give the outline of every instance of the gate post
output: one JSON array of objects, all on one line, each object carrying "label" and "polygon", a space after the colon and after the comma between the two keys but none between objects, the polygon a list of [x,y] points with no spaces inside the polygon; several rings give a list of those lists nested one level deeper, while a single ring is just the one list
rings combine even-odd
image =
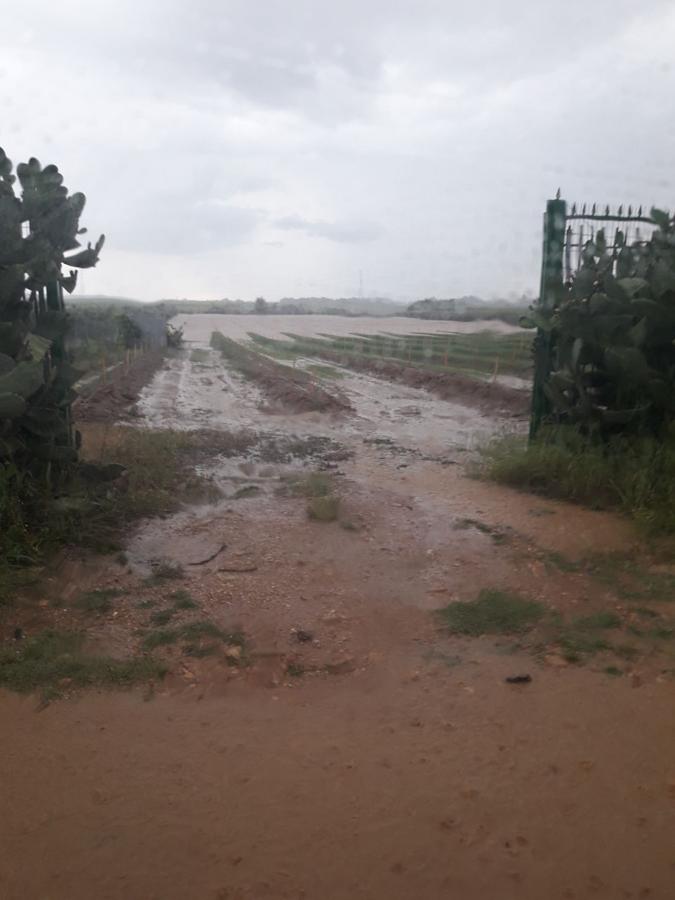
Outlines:
[{"label": "gate post", "polygon": [[[543,220],[543,239],[540,293],[537,305],[543,312],[551,312],[561,299],[563,286],[563,260],[565,237],[566,213],[566,202],[558,197],[554,200],[548,200]],[[550,373],[553,348],[552,334],[538,328],[533,347],[534,359],[533,387],[529,437],[530,441],[535,437],[542,420],[550,410],[550,404],[543,389]]]}]

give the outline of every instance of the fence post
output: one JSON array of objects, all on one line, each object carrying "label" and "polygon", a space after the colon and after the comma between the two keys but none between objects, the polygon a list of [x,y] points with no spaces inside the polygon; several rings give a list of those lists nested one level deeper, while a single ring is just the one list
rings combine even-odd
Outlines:
[{"label": "fence post", "polygon": [[[540,294],[537,306],[545,313],[553,310],[561,298],[563,286],[563,259],[565,240],[566,210],[566,202],[558,197],[548,201],[543,221],[543,240]],[[534,343],[534,367],[532,400],[529,435],[530,441],[535,437],[542,420],[550,410],[550,404],[543,389],[550,373],[553,349],[551,333],[538,328]]]}]

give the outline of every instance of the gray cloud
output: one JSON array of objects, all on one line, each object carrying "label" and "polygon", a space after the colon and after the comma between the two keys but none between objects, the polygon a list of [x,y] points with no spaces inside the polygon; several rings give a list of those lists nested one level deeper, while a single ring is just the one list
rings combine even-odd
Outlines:
[{"label": "gray cloud", "polygon": [[359,269],[368,284],[402,297],[537,290],[543,204],[559,185],[570,200],[674,205],[675,124],[670,113],[675,85],[675,11],[671,1],[588,0],[484,0],[476,5],[447,0],[343,0],[339,5],[308,0],[256,3],[245,0],[101,0],[87,5],[78,0],[24,0],[12,8],[11,27],[0,30],[0,100],[3,147],[16,162],[34,155],[60,166],[70,187],[88,193],[85,223],[92,232],[106,231],[108,241],[99,267],[87,275],[87,289],[141,295],[284,296],[312,283],[312,291],[340,295],[357,287]]},{"label": "gray cloud", "polygon": [[289,230],[300,231],[309,236],[323,238],[340,243],[360,243],[373,241],[383,234],[383,229],[377,224],[365,222],[336,222],[314,221],[306,219],[298,215],[292,215],[275,219],[274,226],[283,230]]}]

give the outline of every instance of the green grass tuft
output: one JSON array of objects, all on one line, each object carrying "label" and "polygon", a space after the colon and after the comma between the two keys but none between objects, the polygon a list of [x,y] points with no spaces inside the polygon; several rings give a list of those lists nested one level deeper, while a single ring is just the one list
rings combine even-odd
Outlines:
[{"label": "green grass tuft", "polygon": [[198,608],[198,605],[192,597],[190,593],[184,590],[177,590],[170,594],[169,598],[172,602],[174,610],[193,610]]},{"label": "green grass tuft", "polygon": [[161,646],[169,645],[177,642],[180,638],[180,634],[176,629],[162,628],[149,632],[144,638],[142,644],[144,649],[151,650]]},{"label": "green grass tuft", "polygon": [[545,607],[536,601],[528,600],[515,593],[496,589],[486,589],[481,591],[476,601],[452,603],[439,611],[439,615],[450,633],[477,636],[485,634],[512,634],[526,631],[538,623],[545,614]]},{"label": "green grass tuft", "polygon": [[245,635],[240,631],[225,631],[209,620],[193,621],[179,627],[158,629],[150,632],[143,638],[143,645],[145,649],[150,650],[160,646],[168,645],[183,641],[194,644],[204,638],[216,639],[231,646],[245,647]]},{"label": "green grass tuft", "polygon": [[166,561],[153,567],[151,576],[146,581],[147,583],[156,584],[169,580],[175,580],[182,579],[186,576],[182,565],[178,563],[173,563]]},{"label": "green grass tuft", "polygon": [[330,475],[320,472],[314,472],[304,476],[291,478],[288,483],[292,494],[311,498],[318,498],[332,496],[335,491],[335,479]]},{"label": "green grass tuft", "polygon": [[585,617],[579,618],[573,621],[572,627],[578,630],[587,631],[614,629],[620,627],[621,623],[620,617],[615,613],[611,611],[600,611]]},{"label": "green grass tuft", "polygon": [[169,623],[175,614],[175,609],[163,609],[155,611],[151,616],[150,620],[153,625],[163,626]]},{"label": "green grass tuft", "polygon": [[648,636],[660,640],[668,640],[672,639],[675,635],[675,629],[671,627],[659,627],[653,629],[648,632]]},{"label": "green grass tuft", "polygon": [[525,438],[513,437],[498,439],[485,449],[479,473],[500,483],[538,494],[579,503],[598,509],[616,509],[628,515],[649,532],[675,533],[675,441],[616,439],[607,445],[594,444],[580,436],[573,428],[544,429],[539,440],[529,443]]},{"label": "green grass tuft", "polygon": [[92,686],[127,686],[142,681],[162,677],[166,671],[165,667],[150,658],[121,660],[100,656],[89,656],[82,651],[84,635],[74,632],[63,632],[47,630],[24,641],[0,648],[0,685],[15,691],[26,693],[39,690],[49,699],[59,696],[66,688]]},{"label": "green grass tuft", "polygon": [[318,497],[312,497],[307,500],[307,513],[309,518],[317,521],[326,522],[333,522],[338,518],[340,506],[340,498],[336,496],[322,496]]},{"label": "green grass tuft", "polygon": [[79,596],[75,601],[74,606],[87,612],[97,613],[101,614],[109,612],[112,607],[111,600],[124,594],[124,591],[113,588],[107,588],[105,589],[96,589],[85,593]]}]

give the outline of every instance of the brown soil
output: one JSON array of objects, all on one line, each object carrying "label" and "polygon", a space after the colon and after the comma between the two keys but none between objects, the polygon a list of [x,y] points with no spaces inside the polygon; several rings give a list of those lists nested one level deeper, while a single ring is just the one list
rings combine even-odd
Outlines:
[{"label": "brown soil", "polygon": [[164,364],[164,354],[158,350],[149,350],[139,356],[128,365],[122,363],[109,371],[91,387],[83,388],[73,407],[73,413],[77,423],[92,422],[112,422],[125,418],[133,418],[136,414],[134,406],[143,387],[150,382],[156,371]]},{"label": "brown soil", "polygon": [[351,406],[345,397],[337,390],[330,392],[318,384],[317,380],[306,371],[282,365],[267,357],[248,349],[221,335],[220,343],[217,347],[234,367],[258,385],[272,404],[284,410],[300,412],[343,412],[351,410]]},{"label": "brown soil", "polygon": [[[257,900],[261,898],[500,900],[670,898],[675,871],[672,840],[675,817],[674,643],[630,636],[638,652],[629,660],[603,652],[570,666],[552,646],[535,647],[546,635],[459,638],[442,632],[434,610],[488,587],[516,590],[566,617],[611,609],[628,624],[634,608],[611,584],[560,564],[595,553],[632,555],[646,551],[627,521],[473,481],[456,466],[365,440],[331,424],[354,457],[327,450],[324,462],[342,498],[338,523],[309,521],[303,497],[278,489],[282,475],[309,471],[293,455],[242,456],[213,464],[223,484],[254,484],[257,492],[146,524],[128,537],[128,565],[71,551],[49,570],[26,604],[5,617],[5,626],[85,628],[90,649],[122,657],[139,652],[156,611],[170,608],[172,591],[189,591],[199,609],[177,611],[168,628],[206,620],[247,637],[240,659],[223,644],[202,660],[186,654],[185,641],[157,651],[172,667],[166,681],[130,692],[73,694],[37,713],[37,699],[0,695],[0,808],[0,890],[2,900],[127,900]],[[99,587],[121,589],[109,614],[84,613],[74,603],[81,592]],[[145,576],[160,559],[182,567],[183,578],[147,583]],[[672,603],[646,603],[664,623],[673,617]],[[531,674],[528,684],[508,685],[507,676]]]}]

